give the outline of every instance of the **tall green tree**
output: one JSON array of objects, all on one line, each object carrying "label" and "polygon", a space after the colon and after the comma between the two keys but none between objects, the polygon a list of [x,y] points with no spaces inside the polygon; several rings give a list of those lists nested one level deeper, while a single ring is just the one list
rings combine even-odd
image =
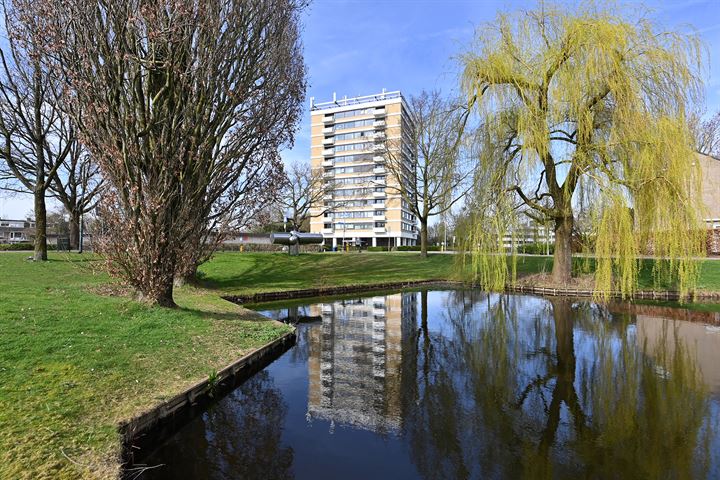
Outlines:
[{"label": "tall green tree", "polygon": [[694,36],[661,29],[646,17],[630,18],[590,1],[577,9],[543,6],[538,10],[499,15],[495,21],[478,29],[478,45],[462,57],[464,90],[473,109],[484,118],[483,153],[476,169],[482,171],[491,194],[484,193],[485,204],[479,206],[478,220],[468,233],[468,243],[473,252],[478,275],[491,281],[489,287],[504,287],[514,269],[506,269],[499,275],[487,271],[498,263],[479,259],[503,251],[499,239],[510,227],[508,221],[516,211],[554,226],[555,242],[552,282],[567,285],[572,278],[572,236],[580,206],[590,205],[597,260],[596,291],[600,296],[616,288],[629,296],[636,287],[639,255],[649,249],[663,259],[663,273],[672,273],[683,293],[691,289],[697,277],[697,265],[689,258],[701,254],[699,179],[688,122],[688,108],[700,99],[702,58],[700,41]]}]

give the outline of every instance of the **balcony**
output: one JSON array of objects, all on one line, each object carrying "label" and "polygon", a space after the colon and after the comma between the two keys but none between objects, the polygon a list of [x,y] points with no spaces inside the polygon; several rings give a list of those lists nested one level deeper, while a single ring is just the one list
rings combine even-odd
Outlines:
[{"label": "balcony", "polygon": [[379,192],[375,191],[374,193],[373,191],[373,197],[376,198],[384,198],[386,197],[386,193],[384,192]]},{"label": "balcony", "polygon": [[386,139],[386,134],[383,132],[375,132],[373,136],[373,138],[376,142],[383,141]]},{"label": "balcony", "polygon": [[382,144],[377,144],[373,146],[373,151],[377,153],[385,152],[386,150],[384,145]]},{"label": "balcony", "polygon": [[330,135],[334,134],[334,130],[333,127],[326,127],[322,129],[322,133],[324,134],[328,134]]},{"label": "balcony", "polygon": [[331,148],[323,150],[323,156],[326,157],[330,157],[334,156],[334,148]]},{"label": "balcony", "polygon": [[333,167],[334,163],[333,159],[326,159],[328,160],[323,160],[322,165],[324,167]]},{"label": "balcony", "polygon": [[385,204],[384,202],[382,203],[375,203],[374,202],[373,207],[377,209],[381,209],[385,208]]},{"label": "balcony", "polygon": [[325,115],[323,118],[323,123],[327,125],[327,124],[331,124],[334,123],[334,115]]},{"label": "balcony", "polygon": [[325,145],[333,145],[334,143],[334,137],[331,137],[323,139],[322,144]]},{"label": "balcony", "polygon": [[333,228],[323,228],[322,231],[323,234],[330,234],[330,235],[334,233],[334,232]]},{"label": "balcony", "polygon": [[323,178],[326,179],[333,179],[335,176],[334,172],[331,170],[329,171],[325,171],[323,174]]},{"label": "balcony", "polygon": [[374,166],[373,173],[376,174],[384,174],[386,173],[386,169],[382,166],[376,166],[375,168]]},{"label": "balcony", "polygon": [[385,158],[381,155],[375,155],[373,158],[374,162],[379,163],[385,163]]},{"label": "balcony", "polygon": [[332,193],[326,193],[323,197],[324,200],[332,200],[333,198],[333,197]]},{"label": "balcony", "polygon": [[386,185],[386,180],[384,177],[381,179],[374,179],[372,183],[376,185]]},{"label": "balcony", "polygon": [[372,217],[374,221],[385,221],[386,217],[384,214],[380,214],[382,215],[373,215],[373,217]]},{"label": "balcony", "polygon": [[387,125],[386,124],[385,120],[375,120],[373,123],[373,127],[378,128],[383,128]]},{"label": "balcony", "polygon": [[379,107],[374,110],[374,115],[376,118],[380,117],[384,117],[386,113],[386,111],[384,107]]},{"label": "balcony", "polygon": [[374,227],[373,230],[374,233],[385,233],[386,231],[386,227]]}]

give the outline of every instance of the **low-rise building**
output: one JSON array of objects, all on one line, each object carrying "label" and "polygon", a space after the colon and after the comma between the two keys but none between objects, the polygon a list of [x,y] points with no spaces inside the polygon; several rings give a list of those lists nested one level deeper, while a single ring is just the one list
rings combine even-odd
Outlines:
[{"label": "low-rise building", "polygon": [[0,244],[5,244],[28,243],[34,241],[35,233],[35,222],[30,220],[22,220],[0,219]]}]

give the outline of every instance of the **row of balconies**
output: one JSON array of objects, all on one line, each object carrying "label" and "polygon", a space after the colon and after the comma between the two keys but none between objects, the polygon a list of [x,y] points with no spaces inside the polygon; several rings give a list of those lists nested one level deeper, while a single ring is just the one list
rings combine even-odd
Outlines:
[{"label": "row of balconies", "polygon": [[[336,154],[334,148],[325,148],[322,153],[324,157],[332,157]],[[377,153],[381,153],[385,151],[385,146],[382,144],[376,144],[372,147],[372,151]]]},{"label": "row of balconies", "polygon": [[[375,166],[372,171],[373,174],[383,174],[387,173],[386,169],[382,166]],[[335,177],[335,173],[331,170],[326,170],[323,174],[323,178],[327,179],[331,179]],[[323,162],[323,167],[333,167],[333,160],[327,160]],[[373,181],[379,184],[379,181],[375,180]]]},{"label": "row of balconies", "polygon": [[[383,192],[374,191],[372,194],[373,198],[386,198],[386,194],[387,193]],[[332,192],[328,192],[323,196],[323,200],[332,200],[333,196]]]},{"label": "row of balconies", "polygon": [[[373,110],[373,115],[376,119],[380,119],[385,117],[386,113],[385,107],[376,107],[374,111]],[[328,125],[335,123],[335,118],[334,114],[326,114],[323,118],[323,124]],[[377,121],[382,121],[381,119]],[[352,117],[347,117],[350,118]]]},{"label": "row of balconies", "polygon": [[[373,122],[373,127],[376,129],[381,129],[386,126],[386,122],[383,120],[377,120]],[[321,132],[325,135],[329,135],[331,136],[335,134],[335,131],[333,127],[324,127]],[[373,133],[376,139],[380,138],[384,139],[384,132],[379,131]],[[328,142],[333,143],[333,137],[328,137],[323,140],[323,143]]]},{"label": "row of balconies", "polygon": [[[322,167],[334,167],[334,162],[333,158],[325,158],[322,163]],[[372,160],[377,164],[385,164],[385,158],[381,155],[375,155]],[[385,173],[385,168],[378,166],[376,168],[383,168],[382,172],[378,170],[373,170],[374,173]]]},{"label": "row of balconies", "polygon": [[[375,233],[383,233],[387,232],[386,227],[373,227],[372,231]],[[322,231],[323,234],[331,234],[335,233],[335,229],[331,228],[323,228]],[[352,230],[349,230],[345,232],[352,232]]]},{"label": "row of balconies", "polygon": [[[371,217],[373,221],[385,221],[386,219],[386,215],[384,214],[378,214]],[[331,213],[324,216],[323,215],[323,219],[328,220],[332,219],[335,217]],[[373,206],[379,209],[380,207],[376,205]],[[358,218],[369,218],[367,217],[355,217]]]}]

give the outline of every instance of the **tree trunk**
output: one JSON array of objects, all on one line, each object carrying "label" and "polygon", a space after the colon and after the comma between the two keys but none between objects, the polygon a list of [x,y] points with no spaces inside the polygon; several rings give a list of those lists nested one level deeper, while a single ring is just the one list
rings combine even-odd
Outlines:
[{"label": "tree trunk", "polygon": [[571,281],[572,273],[572,239],[573,219],[572,215],[555,218],[555,247],[552,274],[552,279],[555,284],[567,284]]},{"label": "tree trunk", "polygon": [[421,226],[420,230],[421,246],[421,257],[427,257],[428,253],[427,251],[428,245],[428,235],[427,220],[420,219]]},{"label": "tree trunk", "polygon": [[76,211],[70,211],[69,232],[69,236],[70,248],[74,250],[79,250],[80,226],[80,213]]},{"label": "tree trunk", "polygon": [[33,259],[36,261],[47,261],[47,221],[45,197],[45,190],[37,186],[34,192],[35,235],[34,244],[34,252]]},{"label": "tree trunk", "polygon": [[194,266],[188,269],[184,274],[180,276],[176,276],[174,279],[174,287],[181,287],[187,284],[193,284],[197,277],[197,270],[198,266],[194,264]]},{"label": "tree trunk", "polygon": [[162,286],[153,296],[148,299],[151,304],[163,307],[171,308],[175,308],[177,306],[173,299],[173,292],[174,282],[172,278]]}]

